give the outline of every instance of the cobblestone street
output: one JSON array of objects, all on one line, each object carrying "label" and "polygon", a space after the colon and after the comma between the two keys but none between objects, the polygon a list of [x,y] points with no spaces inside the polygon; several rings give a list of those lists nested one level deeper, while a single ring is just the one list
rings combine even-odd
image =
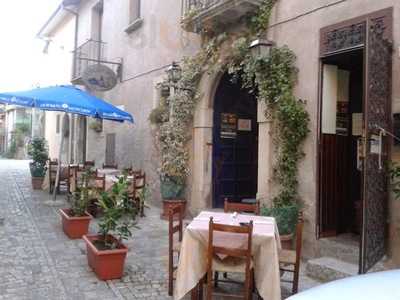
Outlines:
[{"label": "cobblestone street", "polygon": [[[1,209],[0,216],[4,218],[4,224],[0,226],[0,299],[99,299],[103,300],[114,299],[169,299],[166,288],[167,278],[167,223],[159,218],[160,210],[153,207],[147,211],[147,217],[140,220],[140,230],[135,230],[133,238],[126,243],[129,248],[124,277],[120,280],[116,280],[105,282],[99,281],[87,265],[85,243],[81,240],[69,240],[62,231],[57,207],[46,206],[42,203],[49,198],[49,194],[39,191],[32,191],[27,161],[18,161],[0,160],[0,201]],[[311,285],[303,277],[301,287]],[[93,221],[89,232],[95,233],[96,229]]]}]

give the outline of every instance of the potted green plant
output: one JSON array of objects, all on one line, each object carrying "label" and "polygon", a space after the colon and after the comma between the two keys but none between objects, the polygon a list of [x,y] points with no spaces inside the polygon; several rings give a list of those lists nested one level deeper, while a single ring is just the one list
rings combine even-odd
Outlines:
[{"label": "potted green plant", "polygon": [[160,181],[160,190],[163,201],[163,212],[161,216],[164,219],[168,218],[168,214],[170,207],[179,204],[183,205],[183,211],[186,211],[186,200],[184,199],[185,185],[181,181],[169,177],[163,176]]},{"label": "potted green plant", "polygon": [[69,238],[74,239],[80,238],[88,233],[89,224],[92,217],[87,211],[89,203],[90,195],[89,181],[92,171],[88,170],[82,174],[82,183],[72,195],[71,200],[71,207],[67,209],[60,209],[60,213],[62,221],[62,227],[64,232]]},{"label": "potted green plant", "polygon": [[124,264],[128,248],[123,244],[123,240],[128,238],[132,235],[131,228],[136,226],[136,218],[138,211],[128,197],[128,184],[127,177],[124,175],[115,183],[110,192],[106,192],[102,193],[99,204],[103,212],[99,222],[99,231],[97,235],[87,235],[83,236],[87,246],[87,255],[88,263],[100,280],[108,280],[121,278],[123,274]]},{"label": "potted green plant", "polygon": [[41,189],[43,182],[43,178],[45,177],[46,169],[46,163],[48,159],[48,151],[46,139],[38,137],[34,137],[28,145],[28,155],[32,158],[32,162],[30,162],[30,169],[32,180],[32,185],[33,189]]},{"label": "potted green plant", "polygon": [[275,218],[278,228],[280,236],[281,244],[283,249],[292,249],[293,237],[298,220],[299,210],[299,205],[296,203],[284,203],[278,204],[274,203],[271,207],[263,206],[261,209],[261,215],[266,216],[270,216]]}]

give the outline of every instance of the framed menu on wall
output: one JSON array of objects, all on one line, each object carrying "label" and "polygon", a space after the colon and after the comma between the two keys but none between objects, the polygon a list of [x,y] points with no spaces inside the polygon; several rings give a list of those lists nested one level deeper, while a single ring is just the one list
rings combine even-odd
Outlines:
[{"label": "framed menu on wall", "polygon": [[221,113],[221,128],[220,132],[221,138],[228,139],[232,139],[236,138],[237,134],[237,116],[236,114],[228,113]]}]

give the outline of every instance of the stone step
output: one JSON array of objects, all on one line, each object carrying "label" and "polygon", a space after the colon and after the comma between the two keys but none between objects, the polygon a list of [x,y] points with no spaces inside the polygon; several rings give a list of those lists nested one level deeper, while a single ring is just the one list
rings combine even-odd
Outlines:
[{"label": "stone step", "polygon": [[321,258],[312,259],[307,262],[306,271],[307,276],[319,281],[323,282],[327,282],[347,277],[353,276],[358,274],[358,265],[350,263],[330,257],[319,257]]},{"label": "stone step", "polygon": [[324,238],[319,240],[319,257],[330,257],[350,263],[358,265],[359,261],[359,242],[356,237],[343,235],[342,236],[330,238]]}]

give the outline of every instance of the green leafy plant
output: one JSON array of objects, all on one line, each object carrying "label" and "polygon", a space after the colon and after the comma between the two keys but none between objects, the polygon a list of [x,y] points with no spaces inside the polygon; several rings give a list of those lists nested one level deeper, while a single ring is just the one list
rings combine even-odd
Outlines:
[{"label": "green leafy plant", "polygon": [[30,165],[30,167],[31,173],[33,177],[44,177],[46,170],[46,163],[49,158],[48,155],[48,149],[46,140],[44,138],[36,137],[32,139],[28,145],[28,154],[32,159],[33,160]]},{"label": "green leafy plant", "polygon": [[[128,197],[128,181],[126,175],[120,177],[118,181],[113,186],[110,192],[106,192],[102,193],[99,201],[99,205],[103,212],[102,216],[99,223],[99,234],[101,238],[95,243],[98,248],[103,249],[115,249],[123,240],[132,236],[131,228],[136,227],[136,218],[138,211]],[[116,236],[116,240],[111,237],[111,235]]]},{"label": "green leafy plant", "polygon": [[261,215],[266,216],[274,217],[278,227],[280,235],[286,235],[290,234],[294,232],[298,220],[299,208],[298,204],[290,204],[282,206],[274,206],[270,207],[264,206],[261,209]]},{"label": "green leafy plant", "polygon": [[81,176],[81,184],[77,187],[75,192],[72,194],[70,216],[85,216],[88,208],[91,193],[91,189],[89,183],[92,175],[93,177],[94,171],[88,168]]}]

